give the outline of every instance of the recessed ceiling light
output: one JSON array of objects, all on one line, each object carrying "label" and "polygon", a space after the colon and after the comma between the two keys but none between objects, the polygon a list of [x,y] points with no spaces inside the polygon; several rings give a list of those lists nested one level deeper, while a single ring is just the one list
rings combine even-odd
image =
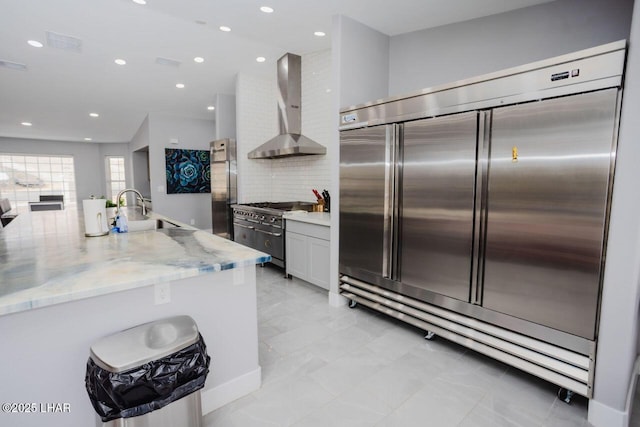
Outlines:
[{"label": "recessed ceiling light", "polygon": [[206,108],[210,111],[211,111],[215,110],[215,106],[214,106],[211,105]]},{"label": "recessed ceiling light", "polygon": [[231,30],[231,28],[227,26],[220,26],[219,29],[224,32],[230,32]]},{"label": "recessed ceiling light", "polygon": [[327,34],[326,33],[321,31],[318,31],[314,32],[314,35],[318,37],[323,37]]},{"label": "recessed ceiling light", "polygon": [[99,115],[98,113],[92,113],[94,112],[90,113],[89,112],[90,117],[96,118],[100,116]]},{"label": "recessed ceiling light", "polygon": [[43,47],[43,43],[40,42],[35,40],[28,40],[28,44],[34,47],[39,48]]},{"label": "recessed ceiling light", "polygon": [[194,60],[194,62],[198,63],[202,63],[204,62],[204,58],[200,57],[195,57]]},{"label": "recessed ceiling light", "polygon": [[274,9],[268,6],[264,6],[260,7],[260,10],[265,13],[273,13],[274,11]]},{"label": "recessed ceiling light", "polygon": [[126,63],[127,62],[123,59],[118,58],[117,60],[116,58],[114,62],[119,65],[125,65]]},{"label": "recessed ceiling light", "polygon": [[177,83],[176,86],[176,88],[180,88],[181,89],[185,87],[186,86],[182,83]]},{"label": "recessed ceiling light", "polygon": [[83,139],[86,141],[92,141],[92,138],[86,137]]},{"label": "recessed ceiling light", "polygon": [[24,126],[28,126],[26,127],[32,126],[32,123],[30,122],[26,122],[27,121],[20,123]]},{"label": "recessed ceiling light", "polygon": [[196,20],[195,23],[199,25],[206,25],[207,23],[206,21],[200,20]]},{"label": "recessed ceiling light", "polygon": [[256,60],[257,62],[261,63],[266,61],[266,58],[261,56],[259,57],[257,57]]},{"label": "recessed ceiling light", "polygon": [[131,0],[135,3],[141,5],[146,5],[146,1],[144,0]]}]

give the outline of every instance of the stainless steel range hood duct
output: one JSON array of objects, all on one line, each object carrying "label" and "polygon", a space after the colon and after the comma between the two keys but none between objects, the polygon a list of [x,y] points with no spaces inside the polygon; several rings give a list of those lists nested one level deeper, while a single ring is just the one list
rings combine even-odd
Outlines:
[{"label": "stainless steel range hood duct", "polygon": [[270,159],[294,156],[315,155],[326,154],[326,148],[318,143],[301,134],[301,56],[287,53],[278,60],[277,65],[278,95],[278,118],[280,134],[248,153],[248,159]]}]

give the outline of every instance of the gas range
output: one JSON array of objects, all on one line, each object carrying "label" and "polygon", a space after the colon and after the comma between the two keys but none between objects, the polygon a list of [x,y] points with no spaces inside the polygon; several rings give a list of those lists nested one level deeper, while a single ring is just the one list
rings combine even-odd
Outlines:
[{"label": "gas range", "polygon": [[260,212],[266,214],[276,215],[281,216],[285,212],[296,210],[311,211],[314,204],[315,203],[298,201],[291,202],[260,202],[232,205],[232,208],[245,211]]},{"label": "gas range", "polygon": [[234,241],[272,255],[272,263],[285,268],[285,224],[282,217],[285,212],[297,210],[312,211],[314,203],[308,202],[296,201],[292,202],[263,202],[231,205],[233,213]]}]

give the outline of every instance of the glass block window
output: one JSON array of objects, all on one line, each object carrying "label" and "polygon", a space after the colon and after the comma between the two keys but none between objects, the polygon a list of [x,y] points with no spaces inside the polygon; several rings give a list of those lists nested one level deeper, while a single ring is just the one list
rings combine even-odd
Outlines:
[{"label": "glass block window", "polygon": [[74,161],[73,156],[27,155],[19,154],[0,153],[0,194],[10,200],[13,207],[27,207],[29,202],[36,202],[40,200],[40,195],[63,195],[65,206],[76,206],[77,202]]}]

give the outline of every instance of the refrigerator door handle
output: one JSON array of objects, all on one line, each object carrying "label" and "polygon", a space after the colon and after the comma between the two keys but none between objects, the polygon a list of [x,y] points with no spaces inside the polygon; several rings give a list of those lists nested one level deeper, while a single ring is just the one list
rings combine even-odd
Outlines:
[{"label": "refrigerator door handle", "polygon": [[400,127],[396,124],[386,126],[385,147],[385,172],[384,221],[382,273],[383,277],[392,279],[395,273],[394,264],[395,257],[394,246],[396,219],[395,211],[397,204],[396,200],[397,196],[396,191],[396,158]]},{"label": "refrigerator door handle", "polygon": [[491,135],[491,129],[492,111],[482,111],[479,116],[478,129],[477,163],[476,186],[474,208],[474,225],[472,265],[471,276],[470,303],[477,305],[482,305],[482,291],[484,264],[484,244],[486,232],[488,175],[489,165],[489,150]]},{"label": "refrigerator door handle", "polygon": [[395,143],[393,149],[393,162],[394,168],[393,172],[392,193],[392,200],[393,206],[392,211],[391,234],[390,238],[391,242],[391,256],[390,260],[391,266],[391,273],[390,278],[393,280],[400,280],[401,271],[400,266],[400,223],[401,213],[400,209],[401,205],[400,200],[401,196],[403,160],[402,144],[404,128],[404,124],[397,124],[394,128],[394,139]]}]

